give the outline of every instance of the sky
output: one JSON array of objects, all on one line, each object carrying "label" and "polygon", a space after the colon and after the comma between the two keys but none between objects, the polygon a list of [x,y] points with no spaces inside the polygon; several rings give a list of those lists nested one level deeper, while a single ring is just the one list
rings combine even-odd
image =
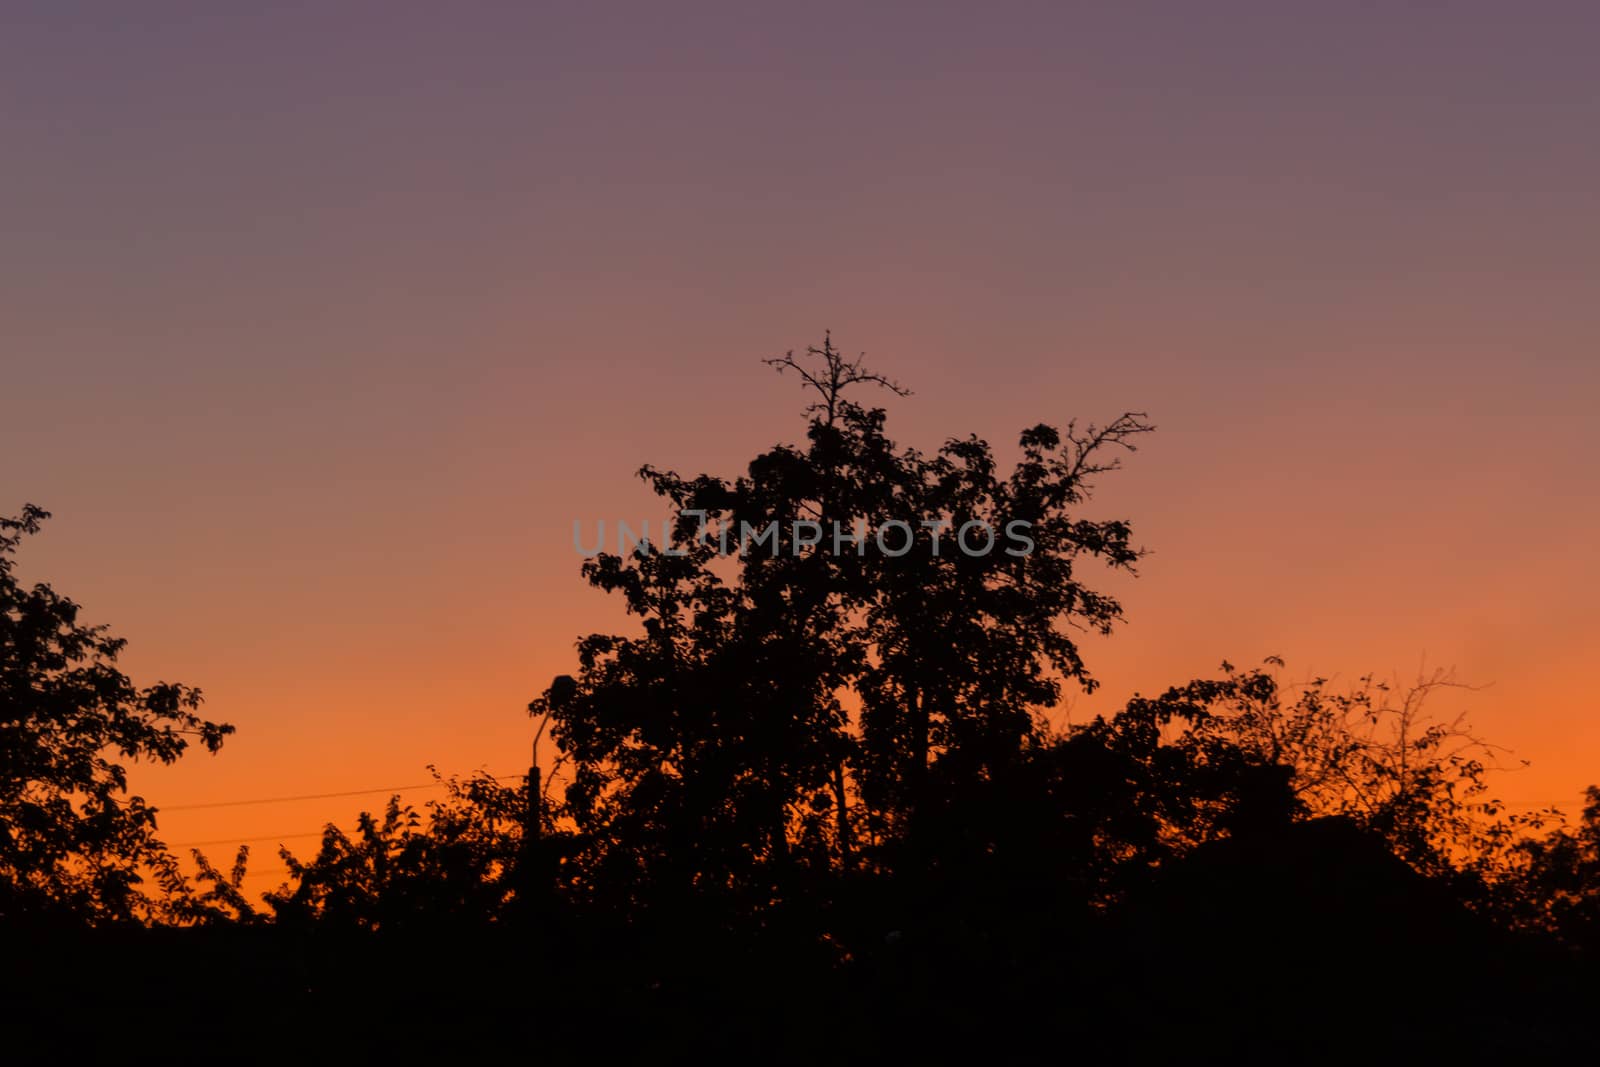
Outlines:
[{"label": "sky", "polygon": [[[1287,678],[1416,677],[1440,667],[1481,688],[1444,693],[1433,706],[1532,764],[1499,780],[1504,798],[1573,805],[1600,771],[1593,677],[1597,594],[1600,284],[1600,10],[1589,4],[1125,3],[1121,4],[85,3],[9,0],[0,14],[0,514],[34,501],[55,514],[20,562],[131,642],[123,664],[138,679],[200,685],[210,715],[238,725],[221,754],[133,772],[170,842],[252,840],[264,880],[278,841],[308,853],[317,830],[439,770],[519,775],[528,763],[527,702],[574,663],[578,635],[627,627],[620,605],[581,582],[571,523],[664,516],[633,477],[640,464],[734,476],[762,448],[803,437],[803,395],[759,360],[832,337],[915,392],[890,406],[891,437],[927,449],[972,432],[1008,449],[1024,426],[1145,411],[1160,429],[1100,488],[1095,515],[1127,518],[1150,553],[1136,582],[1116,581],[1128,622],[1085,652],[1103,687],[1057,714],[1076,720],[1217,668],[1284,656]],[[217,808],[191,805],[359,790],[373,795]]]}]

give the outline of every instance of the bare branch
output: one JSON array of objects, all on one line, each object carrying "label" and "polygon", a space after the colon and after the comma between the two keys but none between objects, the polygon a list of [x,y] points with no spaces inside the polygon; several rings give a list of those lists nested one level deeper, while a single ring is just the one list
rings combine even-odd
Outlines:
[{"label": "bare branch", "polygon": [[826,413],[825,423],[832,425],[847,402],[842,399],[843,391],[851,386],[866,385],[881,387],[900,397],[911,396],[911,391],[885,376],[866,370],[863,352],[853,361],[848,361],[831,344],[831,331],[826,333],[824,347],[808,346],[803,357],[819,357],[824,361],[820,371],[813,373],[791,350],[783,356],[762,360],[781,374],[790,369],[800,376],[803,386],[818,393],[823,399],[808,406],[806,414]]}]

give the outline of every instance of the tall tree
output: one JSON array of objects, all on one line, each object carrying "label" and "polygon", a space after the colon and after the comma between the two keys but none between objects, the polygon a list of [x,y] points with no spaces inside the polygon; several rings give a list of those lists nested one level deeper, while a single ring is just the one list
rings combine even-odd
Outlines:
[{"label": "tall tree", "polygon": [[989,444],[974,437],[951,439],[933,456],[898,446],[885,435],[886,412],[853,399],[861,387],[906,391],[839,352],[828,337],[821,347],[769,361],[810,390],[806,446],[779,445],[755,457],[741,478],[694,477],[644,467],[640,475],[680,512],[669,543],[586,561],[583,574],[597,587],[619,593],[643,625],[638,636],[591,635],[579,642],[580,674],[557,679],[529,709],[551,717],[554,736],[574,766],[564,805],[604,884],[635,886],[665,878],[680,888],[756,890],[752,899],[767,900],[797,864],[852,866],[867,851],[882,859],[932,808],[933,779],[993,776],[1016,757],[1068,682],[1092,687],[1072,628],[1110,629],[1122,614],[1116,600],[1084,585],[1077,568],[1086,557],[1129,570],[1140,555],[1125,521],[1092,521],[1079,514],[1096,476],[1116,468],[1116,454],[1151,427],[1136,413],[1101,428],[1035,426],[1020,436],[1021,461],[1002,478]]}]

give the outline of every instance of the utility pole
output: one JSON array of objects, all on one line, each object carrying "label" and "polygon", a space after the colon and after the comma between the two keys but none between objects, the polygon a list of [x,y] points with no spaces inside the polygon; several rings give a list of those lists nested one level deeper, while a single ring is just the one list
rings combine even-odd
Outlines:
[{"label": "utility pole", "polygon": [[521,880],[523,890],[532,898],[542,890],[543,875],[537,869],[540,859],[540,846],[543,816],[542,777],[538,759],[538,744],[548,723],[549,715],[548,709],[541,720],[533,739],[531,749],[531,761],[526,780],[527,793],[521,865],[522,869]]}]

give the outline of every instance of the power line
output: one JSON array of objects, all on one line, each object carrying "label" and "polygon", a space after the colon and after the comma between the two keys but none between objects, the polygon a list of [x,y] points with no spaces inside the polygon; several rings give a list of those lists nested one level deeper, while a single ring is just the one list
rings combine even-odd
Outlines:
[{"label": "power line", "polygon": [[[429,783],[321,793],[161,806],[158,811],[177,811],[211,809],[311,800],[334,799],[377,794],[391,794],[414,790],[442,788],[450,783],[436,781]],[[278,841],[322,836],[325,830],[317,830],[239,838],[231,838],[173,843],[168,847],[179,848],[208,847]],[[1555,807],[1570,803],[1571,798],[1564,800],[1536,800],[1519,798],[1499,801],[1501,805],[1530,808]],[[523,779],[524,775],[492,776],[493,781],[499,782]],[[1581,798],[1586,794],[1578,793],[1573,796]]]},{"label": "power line", "polygon": [[1524,799],[1520,798],[1496,801],[1505,805],[1528,806],[1547,806],[1569,804],[1576,800],[1582,803],[1586,798],[1581,794],[1562,799]]},{"label": "power line", "polygon": [[[377,794],[393,794],[412,790],[441,788],[451,783],[436,781],[435,782],[389,787],[225,801],[218,801],[157,807],[162,812],[210,809],[310,800],[334,799]],[[177,848],[193,848],[281,841],[323,836],[324,830],[315,830],[237,838],[226,838],[201,841],[175,842],[168,847]],[[500,782],[523,779],[523,775],[492,776],[493,781]]]},{"label": "power line", "polygon": [[[160,805],[157,810],[165,812],[208,809],[310,800],[332,799],[386,793],[394,793],[424,789],[442,788],[449,783],[437,782],[313,794],[294,795],[238,800],[205,802],[177,805]],[[496,782],[521,779],[524,775],[506,775],[492,778]]]},{"label": "power line", "polygon": [[180,842],[171,843],[170,848],[192,848],[225,845],[237,845],[312,837],[321,837],[324,832],[320,830],[242,838],[230,838],[202,841]]}]

